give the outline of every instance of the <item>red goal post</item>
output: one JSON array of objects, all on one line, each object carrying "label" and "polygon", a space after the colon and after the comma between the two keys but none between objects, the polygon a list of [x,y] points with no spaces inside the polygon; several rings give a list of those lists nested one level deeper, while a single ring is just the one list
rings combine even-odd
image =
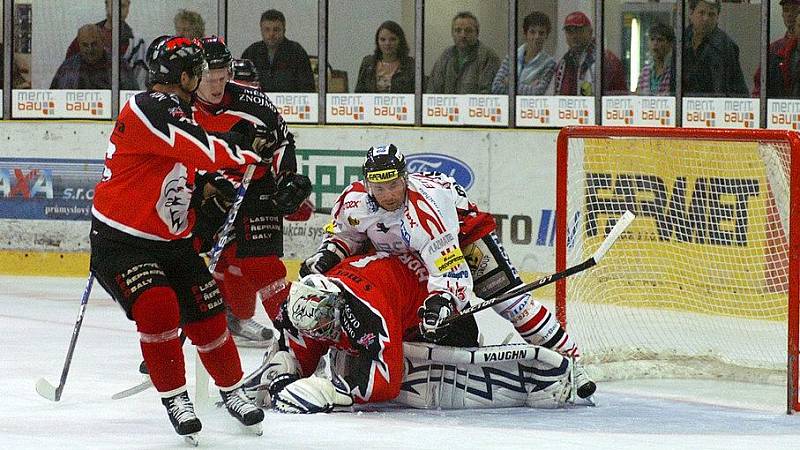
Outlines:
[{"label": "red goal post", "polygon": [[581,344],[584,362],[597,378],[613,379],[657,376],[718,378],[754,382],[787,383],[787,413],[800,410],[798,395],[798,325],[800,290],[800,217],[800,168],[790,163],[800,149],[800,135],[791,131],[587,126],[562,128],[557,138],[556,212],[556,271],[560,271],[594,251],[625,208],[638,216],[598,267],[555,284],[557,316]]}]

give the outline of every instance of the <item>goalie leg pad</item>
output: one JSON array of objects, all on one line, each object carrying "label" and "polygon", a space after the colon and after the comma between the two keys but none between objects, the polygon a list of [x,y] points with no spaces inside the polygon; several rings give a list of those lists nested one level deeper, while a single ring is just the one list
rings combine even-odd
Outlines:
[{"label": "goalie leg pad", "polygon": [[492,408],[526,406],[541,408],[554,408],[563,406],[571,390],[569,379],[570,361],[554,351],[545,348],[524,344],[513,344],[472,348],[455,348],[422,343],[404,343],[405,361],[405,373],[400,393],[396,399],[399,403],[418,408],[464,409],[471,408]]}]

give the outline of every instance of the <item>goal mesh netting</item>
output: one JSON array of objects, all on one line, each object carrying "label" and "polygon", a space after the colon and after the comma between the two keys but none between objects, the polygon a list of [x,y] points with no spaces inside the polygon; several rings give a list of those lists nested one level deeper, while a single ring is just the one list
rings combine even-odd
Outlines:
[{"label": "goal mesh netting", "polygon": [[557,271],[591,257],[619,216],[627,209],[638,216],[598,266],[570,278],[556,288],[559,314],[581,347],[584,364],[597,379],[668,377],[714,378],[763,383],[786,383],[789,316],[791,143],[788,132],[716,130],[666,130],[605,127],[565,128],[559,138],[558,210],[561,215],[557,245]]}]

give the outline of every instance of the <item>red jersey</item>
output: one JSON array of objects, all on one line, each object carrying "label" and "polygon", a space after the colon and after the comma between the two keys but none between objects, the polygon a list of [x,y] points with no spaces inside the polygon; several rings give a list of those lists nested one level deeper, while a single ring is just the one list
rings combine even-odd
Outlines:
[{"label": "red jersey", "polygon": [[187,238],[191,233],[195,214],[188,214],[196,170],[216,170],[236,167],[261,161],[239,133],[211,135],[207,133],[193,120],[191,106],[174,95],[151,91],[135,95],[121,110],[107,148],[102,180],[96,186],[92,212],[95,218],[109,226],[131,235],[149,240],[166,241]]},{"label": "red jersey", "polygon": [[310,376],[314,372],[321,357],[332,347],[345,351],[355,357],[344,377],[351,388],[351,393],[358,403],[389,401],[399,394],[404,371],[403,346],[404,331],[418,327],[417,310],[427,296],[427,272],[421,260],[413,254],[391,255],[382,253],[374,255],[347,258],[325,275],[341,286],[345,296],[345,301],[340,312],[341,333],[336,341],[315,339],[299,335],[291,325],[285,302],[276,320],[279,328],[283,329],[284,343],[298,361],[302,376]]}]

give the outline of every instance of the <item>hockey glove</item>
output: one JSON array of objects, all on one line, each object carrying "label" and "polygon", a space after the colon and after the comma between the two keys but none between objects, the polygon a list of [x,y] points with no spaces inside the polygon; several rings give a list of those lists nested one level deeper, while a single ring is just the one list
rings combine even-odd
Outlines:
[{"label": "hockey glove", "polygon": [[255,125],[254,130],[253,149],[262,159],[262,163],[271,161],[275,145],[278,141],[278,129],[270,129],[261,125]]},{"label": "hockey glove", "polygon": [[454,296],[447,292],[440,292],[427,297],[423,304],[418,310],[418,316],[421,320],[419,326],[422,336],[427,340],[435,343],[445,338],[449,332],[450,324],[441,325],[441,322],[451,316],[458,313]]},{"label": "hockey glove", "polygon": [[236,190],[232,183],[216,172],[206,173],[206,182],[203,186],[203,198],[200,207],[204,214],[213,218],[224,218],[236,198]]},{"label": "hockey glove", "polygon": [[274,209],[277,213],[284,216],[294,213],[310,195],[312,190],[312,186],[309,178],[303,175],[290,173],[285,175],[278,184],[275,194],[273,195]]},{"label": "hockey glove", "polygon": [[348,255],[340,246],[333,242],[324,242],[318,251],[310,257],[302,262],[299,272],[300,276],[303,277],[312,273],[324,274],[344,259]]},{"label": "hockey glove", "polygon": [[273,408],[281,412],[309,414],[325,412],[330,412],[337,406],[351,406],[353,402],[349,387],[346,382],[337,376],[330,380],[311,375],[311,377],[299,379],[289,384],[273,395],[272,399]]}]

